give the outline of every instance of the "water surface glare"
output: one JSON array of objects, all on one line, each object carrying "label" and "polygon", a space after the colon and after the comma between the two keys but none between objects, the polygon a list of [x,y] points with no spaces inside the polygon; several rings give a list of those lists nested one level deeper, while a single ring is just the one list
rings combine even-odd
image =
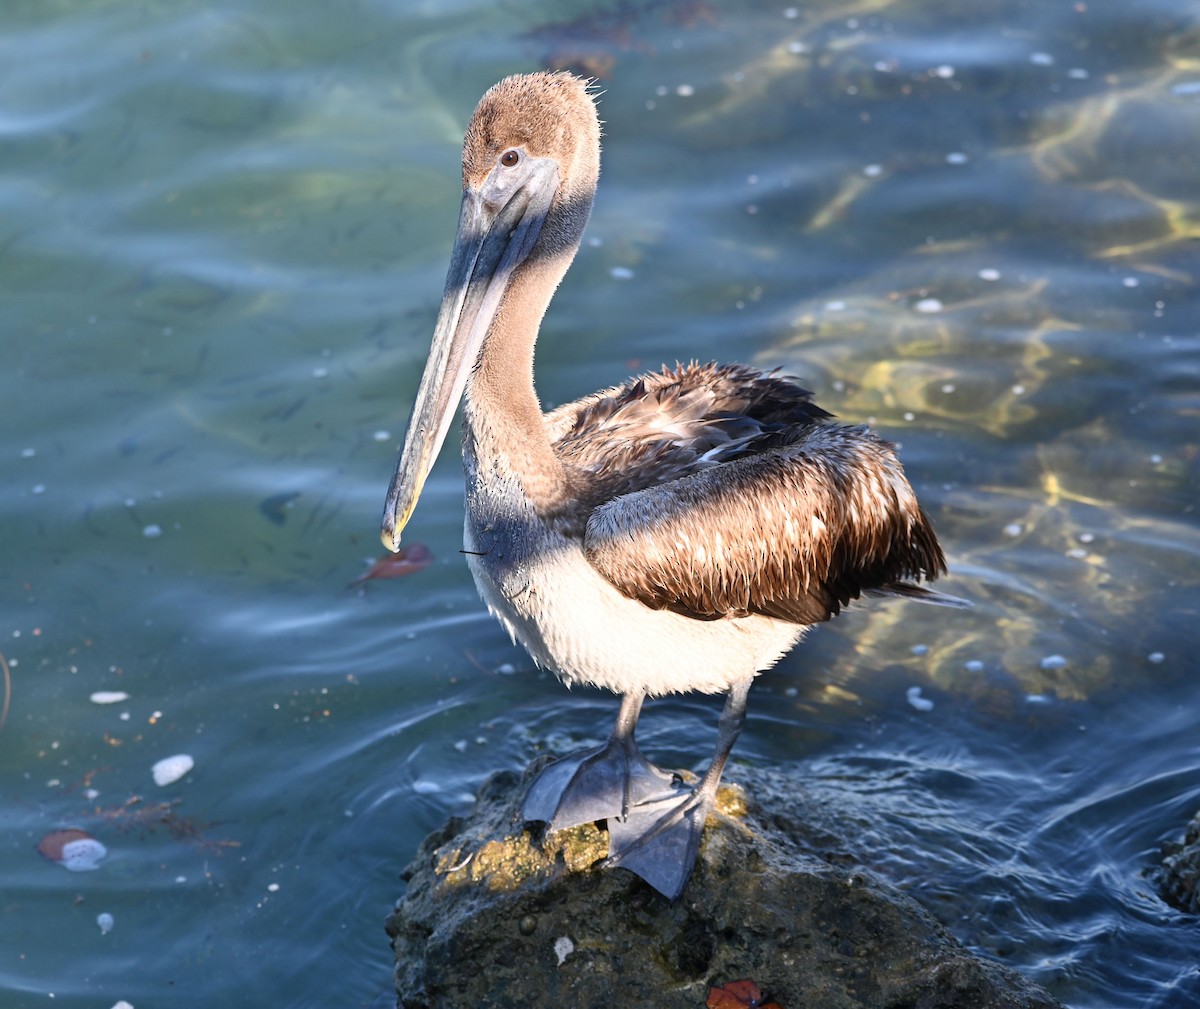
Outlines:
[{"label": "water surface glare", "polygon": [[[378,514],[429,341],[457,215],[461,131],[481,91],[506,73],[562,65],[602,78],[605,169],[587,240],[548,317],[538,361],[538,387],[548,407],[677,359],[745,361],[797,374],[827,408],[893,438],[951,556],[946,590],[975,602],[968,614],[873,602],[824,627],[757,684],[736,759],[791,771],[854,828],[846,856],[906,888],[970,946],[1028,974],[1072,1007],[1182,1009],[1200,1004],[1200,922],[1160,901],[1152,869],[1200,804],[1198,612],[1200,460],[1200,17],[1190,1],[1041,3],[908,0],[766,5],[735,2],[446,4],[13,0],[0,13],[0,393],[0,650],[11,671],[11,701],[0,736],[0,1005],[388,1006],[395,1003],[384,923],[415,847],[492,772],[606,734],[616,701],[539,674],[482,609],[461,556],[462,480],[455,452],[443,453],[406,536],[429,546],[436,561],[412,578],[350,585],[378,555]],[[701,768],[709,755],[719,702],[691,696],[648,705],[639,739],[660,763]],[[62,827],[88,831],[109,850],[95,871],[69,872],[37,854],[38,840]],[[196,762],[181,780],[159,787],[150,768],[177,754]]]}]

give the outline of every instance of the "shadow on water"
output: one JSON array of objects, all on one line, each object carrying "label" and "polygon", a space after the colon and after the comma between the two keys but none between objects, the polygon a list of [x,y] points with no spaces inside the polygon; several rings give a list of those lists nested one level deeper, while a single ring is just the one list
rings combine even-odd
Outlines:
[{"label": "shadow on water", "polygon": [[[616,701],[537,674],[481,609],[461,557],[461,476],[452,452],[435,468],[410,531],[436,559],[412,578],[348,586],[378,553],[378,512],[431,333],[458,204],[457,159],[464,120],[484,87],[511,71],[562,64],[602,77],[606,164],[588,238],[548,317],[537,380],[548,407],[675,359],[745,360],[796,374],[827,408],[893,438],[951,556],[946,590],[973,600],[969,614],[874,603],[821,628],[756,685],[736,759],[788,768],[855,832],[836,854],[905,886],[968,944],[1026,972],[1072,1006],[1185,1008],[1200,1002],[1196,921],[1159,900],[1152,869],[1200,804],[1200,750],[1195,743],[1200,381],[1196,178],[1200,167],[1200,25],[1190,4],[822,3],[768,9],[733,2],[357,8],[353,17],[318,4],[116,4],[10,3],[0,15],[0,311],[6,340],[4,450],[0,455],[0,651],[11,664],[13,699],[0,739],[1,1001],[7,1006],[190,1003],[385,1006],[394,1002],[383,921],[419,839],[468,802],[486,774],[607,733]],[[639,740],[663,764],[701,768],[711,749],[719,702],[690,696],[649,704]],[[98,871],[72,874],[36,854],[38,840],[63,826],[88,830],[110,851]],[[180,752],[196,760],[183,780],[155,785],[151,765]]]}]

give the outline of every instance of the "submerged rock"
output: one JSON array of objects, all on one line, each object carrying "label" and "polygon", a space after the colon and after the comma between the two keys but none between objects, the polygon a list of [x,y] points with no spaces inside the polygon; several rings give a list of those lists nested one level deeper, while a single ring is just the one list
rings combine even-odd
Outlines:
[{"label": "submerged rock", "polygon": [[550,835],[522,822],[518,805],[530,778],[503,771],[484,783],[471,816],[455,819],[426,839],[405,875],[409,889],[386,925],[395,951],[397,992],[401,1009],[526,1009],[530,1006],[609,1007],[643,1005],[664,1009],[703,1007],[709,988],[747,977],[784,1009],[843,1009],[866,1006],[932,1009],[1030,1009],[1060,1005],[1020,974],[970,953],[910,898],[865,872],[830,864],[810,853],[814,846],[788,825],[805,822],[804,793],[784,793],[773,772],[741,768],[733,776],[757,793],[792,802],[785,815],[763,815],[736,784],[722,787],[717,811],[709,820],[695,871],[680,900],[670,903],[629,871],[591,868],[607,852],[606,834],[592,824]]},{"label": "submerged rock", "polygon": [[1177,909],[1193,914],[1200,913],[1200,812],[1196,813],[1187,826],[1183,845],[1173,844],[1168,846],[1163,862],[1160,878],[1160,888],[1163,899]]}]

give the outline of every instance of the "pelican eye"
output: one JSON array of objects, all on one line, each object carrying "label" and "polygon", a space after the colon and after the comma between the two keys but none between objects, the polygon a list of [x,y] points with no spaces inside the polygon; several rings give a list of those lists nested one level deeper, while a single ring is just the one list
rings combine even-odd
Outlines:
[{"label": "pelican eye", "polygon": [[514,167],[520,160],[520,154],[516,149],[511,149],[504,152],[499,159],[499,164],[505,167]]}]

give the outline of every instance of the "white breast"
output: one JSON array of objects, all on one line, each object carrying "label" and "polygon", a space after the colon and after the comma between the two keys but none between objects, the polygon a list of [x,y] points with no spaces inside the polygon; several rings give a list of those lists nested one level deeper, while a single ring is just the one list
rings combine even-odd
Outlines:
[{"label": "white breast", "polygon": [[553,670],[566,684],[585,683],[620,693],[644,691],[651,695],[695,691],[714,693],[727,691],[731,684],[768,668],[795,645],[807,628],[761,615],[713,620],[698,620],[666,610],[654,610],[621,594],[591,566],[575,540],[559,539],[535,552],[527,565],[508,568],[497,576],[471,551],[476,551],[469,518],[465,530],[467,557],[480,594],[492,612],[539,665]]}]

